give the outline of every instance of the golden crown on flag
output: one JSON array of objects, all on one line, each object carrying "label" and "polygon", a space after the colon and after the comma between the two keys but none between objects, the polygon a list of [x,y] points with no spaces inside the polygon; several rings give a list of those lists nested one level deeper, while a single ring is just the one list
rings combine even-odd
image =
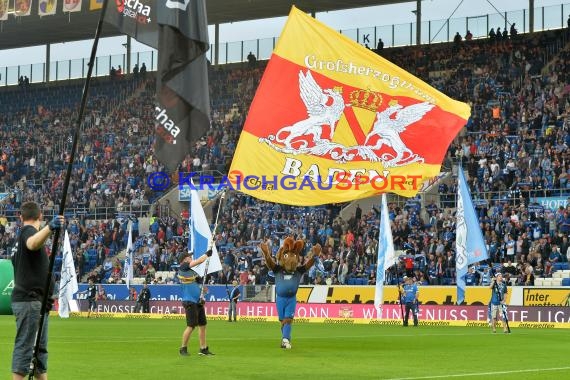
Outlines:
[{"label": "golden crown on flag", "polygon": [[369,89],[364,90],[356,90],[350,93],[350,102],[352,106],[360,108],[367,109],[371,111],[376,112],[382,103],[382,97],[380,93],[374,92]]}]

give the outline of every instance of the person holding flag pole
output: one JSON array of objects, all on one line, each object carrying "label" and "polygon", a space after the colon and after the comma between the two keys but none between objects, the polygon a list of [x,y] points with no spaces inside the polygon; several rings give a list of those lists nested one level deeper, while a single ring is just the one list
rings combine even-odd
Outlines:
[{"label": "person holding flag pole", "polygon": [[490,287],[492,293],[490,302],[491,306],[491,325],[493,333],[496,333],[496,325],[497,319],[502,319],[502,324],[504,333],[510,333],[510,328],[508,322],[506,311],[505,298],[507,292],[507,288],[506,284],[503,280],[503,277],[501,273],[499,273],[492,279]]},{"label": "person holding flag pole", "polygon": [[[178,275],[182,289],[182,302],[186,315],[186,327],[182,335],[182,343],[178,353],[183,356],[188,356],[187,348],[190,337],[194,329],[198,326],[199,332],[199,342],[200,346],[199,355],[206,356],[216,355],[209,350],[206,338],[206,331],[207,321],[204,307],[205,303],[205,281],[210,269],[210,261],[215,251],[218,264],[217,251],[213,242],[213,236],[207,225],[205,215],[196,190],[191,190],[191,235],[189,239],[189,248],[199,249],[202,245],[203,238],[207,238],[208,248],[198,259],[190,249],[179,257],[180,266]],[[225,191],[222,195],[215,222],[214,232],[217,228],[219,216],[225,195]],[[202,228],[206,222],[207,231]],[[200,284],[199,280],[200,276],[203,280]]]},{"label": "person holding flag pole", "polygon": [[199,276],[194,269],[199,265],[205,262],[207,263],[212,255],[212,249],[210,249],[197,259],[193,259],[189,253],[183,253],[179,259],[180,265],[178,275],[182,289],[182,306],[184,307],[186,316],[186,327],[182,335],[182,343],[179,352],[183,357],[188,355],[187,347],[190,337],[194,329],[198,326],[199,330],[200,355],[215,355],[209,349],[206,339],[206,329],[207,321],[204,307],[203,288],[199,282]]},{"label": "person holding flag pole", "polygon": [[[52,296],[54,288],[53,276],[48,271],[48,256],[44,247],[46,240],[56,231],[63,228],[65,221],[63,215],[54,216],[52,220],[42,227],[43,215],[38,204],[34,202],[27,202],[22,204],[20,218],[23,225],[19,233],[12,259],[14,270],[14,287],[11,298],[11,304],[16,322],[16,333],[12,357],[12,378],[22,380],[29,374],[40,379],[47,379],[48,351],[48,318],[53,302]],[[37,340],[36,358],[33,357],[34,340]],[[42,287],[47,280],[50,286]],[[30,372],[30,363],[34,366]]]},{"label": "person holding flag pole", "polygon": [[405,304],[405,311],[403,323],[404,328],[408,326],[409,314],[411,310],[412,312],[414,323],[414,327],[418,327],[418,310],[417,306],[418,302],[418,289],[417,285],[413,282],[413,278],[405,276],[404,279],[404,284],[400,292],[402,295],[400,298],[402,301],[402,296]]}]

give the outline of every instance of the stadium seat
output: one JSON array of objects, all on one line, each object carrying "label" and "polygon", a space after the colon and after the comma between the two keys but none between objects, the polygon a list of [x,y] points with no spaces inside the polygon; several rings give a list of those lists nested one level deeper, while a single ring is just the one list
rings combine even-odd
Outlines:
[{"label": "stadium seat", "polygon": [[569,263],[554,263],[553,268],[555,270],[566,270],[570,269],[570,267]]},{"label": "stadium seat", "polygon": [[569,278],[570,276],[570,270],[560,270],[555,273],[559,273],[559,277],[562,278]]},{"label": "stadium seat", "polygon": [[562,278],[562,282],[561,285],[564,286],[570,286],[570,278],[564,278],[563,280]]},{"label": "stadium seat", "polygon": [[534,283],[535,286],[543,286],[543,280],[545,279],[541,278],[535,278]]},{"label": "stadium seat", "polygon": [[561,286],[562,280],[562,278],[552,278],[551,280],[552,286]]}]

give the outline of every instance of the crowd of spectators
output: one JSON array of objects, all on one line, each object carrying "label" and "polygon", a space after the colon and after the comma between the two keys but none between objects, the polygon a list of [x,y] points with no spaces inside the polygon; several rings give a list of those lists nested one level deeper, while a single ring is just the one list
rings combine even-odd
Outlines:
[{"label": "crowd of spectators", "polygon": [[[139,210],[150,203],[144,192],[144,168],[149,144],[152,140],[151,128],[144,128],[128,110],[135,106],[128,95],[144,84],[133,80],[118,84],[108,81],[94,87],[93,96],[90,100],[75,160],[67,202],[73,214],[105,215],[105,208],[112,208],[118,212],[129,206]],[[70,155],[73,127],[76,122],[77,103],[70,103],[64,108],[37,103],[33,97],[43,97],[45,89],[28,89],[23,96],[29,100],[29,104],[24,103],[18,111],[0,118],[1,150],[0,165],[0,189],[10,192],[10,197],[2,202],[2,211],[5,216],[13,219],[22,202],[31,201],[40,203],[45,214],[51,215],[62,195],[63,178]],[[65,97],[71,89],[65,87],[50,90],[49,97]],[[20,95],[13,92],[1,92],[0,97],[8,103],[8,98]],[[140,106],[135,113],[149,112]]]},{"label": "crowd of spectators", "polygon": [[[562,30],[507,38],[457,40],[453,43],[381,50],[382,55],[445,93],[472,105],[472,118],[450,148],[443,167],[455,171],[459,162],[467,175],[491,259],[469,269],[468,285],[486,285],[493,271],[507,272],[515,284],[532,284],[534,276],[550,276],[558,263],[569,260],[570,205],[553,211],[534,202],[537,197],[570,196],[569,127],[570,105],[569,50],[554,51],[565,44],[567,36]],[[68,204],[87,209],[87,215],[79,215],[69,228],[80,271],[98,282],[121,282],[122,267],[115,254],[126,246],[126,217],[106,217],[104,222],[89,223],[88,213],[101,206],[136,217],[132,211],[152,203],[144,175],[162,168],[152,155],[154,81],[151,75],[132,79],[125,75],[119,80],[107,83],[116,94],[129,93],[109,107],[106,99],[94,97],[85,125]],[[379,211],[357,209],[346,221],[340,217],[341,204],[318,207],[294,207],[264,202],[233,192],[223,207],[216,238],[225,270],[210,277],[210,282],[229,283],[235,278],[242,284],[264,284],[273,281],[256,246],[264,239],[275,252],[284,236],[291,235],[306,239],[308,248],[318,243],[323,246],[323,254],[302,281],[314,284],[374,284],[378,241]],[[0,182],[10,189],[17,189],[3,204],[3,213],[10,218],[24,200],[40,201],[44,210],[53,209],[61,190],[61,178],[70,145],[68,140],[75,116],[72,106],[51,110],[35,105],[0,116],[1,150]],[[398,265],[388,270],[388,282],[396,282],[405,272],[424,284],[453,284],[455,280],[455,184],[440,183],[440,199],[423,206],[415,200],[393,202],[389,204],[395,248],[400,254]],[[188,154],[181,165],[180,171],[226,173],[251,101],[265,67],[265,61],[246,66],[210,67],[209,77],[212,108],[210,131]],[[168,283],[175,278],[155,278],[156,272],[176,269],[178,254],[186,249],[188,227],[185,218],[159,213],[152,216],[150,234],[135,237],[135,274],[151,281]],[[16,230],[13,226],[0,231],[0,249],[8,250]]]},{"label": "crowd of spectators", "polygon": [[[472,104],[473,114],[464,132],[451,146],[447,158],[448,168],[460,162],[467,174],[490,255],[490,261],[471,267],[466,280],[469,285],[486,285],[494,271],[505,272],[513,284],[531,285],[535,276],[551,276],[556,264],[569,261],[568,236],[570,229],[570,207],[551,210],[535,202],[537,197],[568,196],[570,191],[567,187],[569,171],[567,149],[570,143],[570,90],[568,74],[569,54],[565,49],[548,61],[546,52],[565,44],[567,36],[563,30],[522,37],[511,28],[511,38],[497,37],[486,40],[457,41],[451,44],[382,50],[384,56],[454,97]],[[375,284],[375,259],[377,251],[378,215],[377,209],[363,214],[361,209],[347,221],[342,220],[334,206],[320,210],[269,204],[238,194],[231,204],[231,214],[226,210],[222,214],[228,219],[217,241],[226,253],[224,263],[230,268],[242,267],[256,275],[257,284],[266,280],[263,262],[255,247],[260,239],[267,238],[275,250],[284,235],[292,234],[306,238],[309,246],[319,243],[324,247],[322,258],[304,280],[308,283],[354,283],[351,278],[363,278],[367,284]],[[395,203],[390,205],[395,248],[406,255],[401,255],[398,268],[391,268],[387,280],[392,282],[406,272],[424,284],[455,284],[455,221],[453,210],[455,204],[456,184],[440,185],[440,204],[432,202],[421,209],[419,202]],[[242,273],[241,282],[247,281],[243,269],[231,275]],[[304,215],[311,215],[311,220],[306,221]]]}]

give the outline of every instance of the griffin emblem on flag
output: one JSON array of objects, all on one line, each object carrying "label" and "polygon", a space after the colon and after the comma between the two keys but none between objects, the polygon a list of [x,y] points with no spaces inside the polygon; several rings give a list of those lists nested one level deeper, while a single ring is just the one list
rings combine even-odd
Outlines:
[{"label": "griffin emblem on flag", "polygon": [[[270,134],[267,138],[260,139],[279,152],[295,154],[311,154],[319,156],[329,155],[333,159],[341,163],[351,161],[356,157],[373,162],[383,161],[384,167],[400,166],[416,162],[424,163],[424,158],[412,152],[403,141],[400,134],[405,131],[407,126],[422,119],[424,115],[432,109],[435,105],[425,102],[404,106],[400,105],[396,100],[391,101],[388,108],[377,111],[382,102],[382,94],[366,90],[355,90],[350,93],[350,103],[345,103],[342,86],[329,89],[322,89],[308,70],[305,75],[301,69],[299,73],[299,95],[305,105],[308,117],[290,126],[283,127],[274,135]],[[347,107],[355,107],[375,113],[375,120],[363,143],[357,145],[347,146],[333,140],[335,129],[342,115]],[[360,128],[359,123],[349,122],[351,129]],[[329,131],[328,138],[324,137],[323,130],[326,125]]]}]

